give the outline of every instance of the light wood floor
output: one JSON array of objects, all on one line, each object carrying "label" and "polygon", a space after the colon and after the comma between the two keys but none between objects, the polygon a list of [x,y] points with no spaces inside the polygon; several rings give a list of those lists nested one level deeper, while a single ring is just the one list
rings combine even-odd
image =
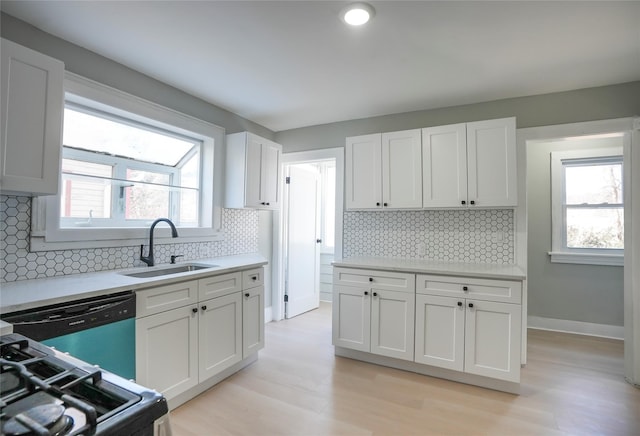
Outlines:
[{"label": "light wood floor", "polygon": [[373,365],[334,356],[331,344],[331,307],[324,303],[321,308],[290,320],[266,324],[266,347],[261,351],[257,362],[172,412],[171,417],[175,436],[236,435],[439,435],[640,435],[640,391],[623,380],[623,350],[621,341],[531,330],[529,334],[529,359],[527,367],[522,370],[521,395],[513,395]]}]

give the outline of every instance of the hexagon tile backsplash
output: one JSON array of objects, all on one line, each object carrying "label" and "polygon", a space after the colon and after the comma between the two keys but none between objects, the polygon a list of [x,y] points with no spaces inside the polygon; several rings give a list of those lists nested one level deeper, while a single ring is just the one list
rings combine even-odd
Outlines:
[{"label": "hexagon tile backsplash", "polygon": [[[515,257],[514,229],[514,210],[493,210],[440,210],[418,211],[344,212],[344,231],[343,252],[344,257],[365,256],[403,258],[472,263],[513,264]],[[419,244],[425,244],[425,254],[420,253]]]},{"label": "hexagon tile backsplash", "polygon": [[[29,279],[59,276],[79,273],[127,268],[144,265],[139,261],[139,245],[122,247],[61,250],[42,252],[28,252],[31,210],[31,197],[0,195],[0,283]],[[223,209],[223,228],[226,238],[222,241],[154,245],[154,254],[157,259],[169,259],[171,254],[183,254],[182,260],[190,260],[205,257],[215,257],[256,252],[258,251],[258,212],[251,210]]]}]

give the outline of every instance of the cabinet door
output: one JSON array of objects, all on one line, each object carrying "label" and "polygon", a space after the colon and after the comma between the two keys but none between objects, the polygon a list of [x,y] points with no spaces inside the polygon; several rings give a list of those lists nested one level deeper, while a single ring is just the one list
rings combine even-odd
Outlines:
[{"label": "cabinet door", "polygon": [[136,319],[136,381],[140,384],[157,390],[170,399],[192,387],[198,385],[198,315],[192,311],[195,307],[186,306],[142,318]]},{"label": "cabinet door", "polygon": [[333,298],[332,321],[332,342],[334,346],[338,346],[366,352],[370,352],[370,324],[371,298],[369,288],[344,286],[334,285]]},{"label": "cabinet door", "polygon": [[262,192],[262,139],[254,135],[247,134],[246,142],[245,183],[245,205],[249,207],[260,207]]},{"label": "cabinet door", "polygon": [[421,363],[463,372],[464,366],[465,305],[463,299],[416,294],[416,301],[415,361]]},{"label": "cabinet door", "polygon": [[243,290],[242,315],[243,329],[242,327],[243,359],[263,348],[264,346],[264,287],[260,286],[246,290]]},{"label": "cabinet door", "polygon": [[211,299],[200,303],[199,336],[199,378],[200,382],[241,361],[243,353],[242,346],[242,292],[235,293]]},{"label": "cabinet door", "polygon": [[466,300],[465,353],[465,371],[474,374],[514,382],[520,382],[521,312],[521,306],[516,304],[503,303],[475,300]]},{"label": "cabinet door", "polygon": [[467,175],[466,124],[456,124],[422,129],[422,170],[423,192],[423,207],[466,207],[467,195]]},{"label": "cabinet door", "polygon": [[382,173],[383,207],[392,208],[422,208],[422,176],[421,153],[421,143],[420,130],[409,130],[382,134]]},{"label": "cabinet door", "polygon": [[345,200],[347,209],[374,209],[382,207],[381,153],[381,134],[373,134],[346,138],[345,181]]},{"label": "cabinet door", "polygon": [[60,156],[62,139],[63,87],[64,63],[7,40],[1,39],[1,87],[0,91],[1,101],[0,177],[3,193],[25,193],[37,195],[56,194],[58,190],[60,167]]},{"label": "cabinet door", "polygon": [[468,197],[469,203],[473,202],[475,206],[483,207],[504,206],[517,206],[517,183],[516,172],[517,168],[516,155],[515,126],[515,118],[500,119],[467,123],[467,156],[468,178]]},{"label": "cabinet door", "polygon": [[376,354],[410,361],[414,361],[414,330],[415,308],[415,295],[411,293],[383,290],[371,289],[371,339],[370,351]]},{"label": "cabinet door", "polygon": [[260,189],[261,193],[260,204],[261,208],[274,209],[278,209],[279,205],[279,185],[280,179],[279,175],[280,159],[281,152],[279,146],[273,143],[265,142],[262,146],[261,174]]}]

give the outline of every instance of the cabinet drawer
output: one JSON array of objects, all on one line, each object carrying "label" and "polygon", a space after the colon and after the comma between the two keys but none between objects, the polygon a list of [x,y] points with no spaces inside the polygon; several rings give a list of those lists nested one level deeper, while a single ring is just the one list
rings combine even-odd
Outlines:
[{"label": "cabinet drawer", "polygon": [[416,293],[422,294],[448,296],[462,298],[471,298],[479,300],[504,302],[521,304],[521,282],[515,281],[454,277],[423,275],[417,275],[416,282]]},{"label": "cabinet drawer", "polygon": [[334,268],[334,285],[353,286],[400,291],[413,293],[415,290],[415,274],[360,269],[342,268]]},{"label": "cabinet drawer", "polygon": [[240,272],[233,273],[213,276],[201,279],[198,282],[198,287],[199,301],[203,301],[208,299],[226,295],[241,291],[242,287],[242,276]]},{"label": "cabinet drawer", "polygon": [[264,268],[257,268],[249,270],[242,272],[242,289],[248,289],[264,285]]},{"label": "cabinet drawer", "polygon": [[196,303],[198,296],[198,281],[194,280],[168,285],[162,286],[136,291],[136,317],[140,318],[145,316]]}]

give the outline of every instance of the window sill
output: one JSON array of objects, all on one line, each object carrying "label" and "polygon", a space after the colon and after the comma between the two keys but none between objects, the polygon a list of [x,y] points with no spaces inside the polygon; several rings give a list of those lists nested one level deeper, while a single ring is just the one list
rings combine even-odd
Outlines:
[{"label": "window sill", "polygon": [[615,266],[624,266],[624,254],[604,254],[582,253],[553,252],[549,252],[551,262],[554,263],[581,264],[592,265]]}]

